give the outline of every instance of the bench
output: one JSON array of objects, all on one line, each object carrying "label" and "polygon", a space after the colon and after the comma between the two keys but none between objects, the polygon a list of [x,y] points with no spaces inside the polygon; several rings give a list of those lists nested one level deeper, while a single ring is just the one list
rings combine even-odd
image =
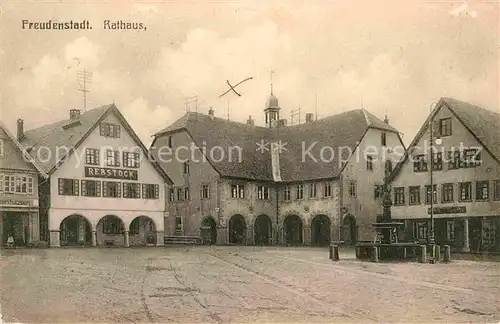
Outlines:
[{"label": "bench", "polygon": [[202,244],[203,240],[201,237],[197,236],[165,236],[164,239],[164,243],[165,245],[172,244],[191,244],[193,245]]}]

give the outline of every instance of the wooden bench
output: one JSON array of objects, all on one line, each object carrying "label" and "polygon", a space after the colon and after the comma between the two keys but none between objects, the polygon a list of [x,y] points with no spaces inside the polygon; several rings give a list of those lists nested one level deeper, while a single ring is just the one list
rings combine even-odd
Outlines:
[{"label": "wooden bench", "polygon": [[165,245],[172,244],[189,244],[194,245],[201,244],[203,243],[203,239],[201,237],[197,236],[165,236],[164,239],[164,243]]}]

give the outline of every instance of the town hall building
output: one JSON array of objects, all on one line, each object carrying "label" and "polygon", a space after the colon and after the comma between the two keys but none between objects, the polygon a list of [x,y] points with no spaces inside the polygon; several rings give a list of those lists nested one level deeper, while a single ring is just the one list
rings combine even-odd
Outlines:
[{"label": "town hall building", "polygon": [[70,111],[69,118],[47,125],[25,131],[23,119],[18,121],[18,139],[23,147],[48,177],[39,187],[40,223],[45,225],[40,229],[50,241],[50,246],[81,245],[91,246],[114,245],[126,246],[137,245],[163,245],[165,201],[165,193],[171,181],[162,169],[153,161],[149,159],[147,150],[115,105],[113,104],[89,110],[83,113],[75,109]]},{"label": "town hall building", "polygon": [[[307,114],[305,123],[287,126],[286,119],[281,119],[278,99],[272,92],[264,109],[265,127],[255,125],[251,116],[245,124],[217,117],[212,107],[207,114],[189,112],[169,126],[155,134],[150,150],[174,183],[168,195],[168,216],[165,221],[166,235],[201,236],[205,243],[261,245],[274,244],[301,245],[325,245],[334,240],[353,244],[358,240],[373,240],[374,234],[371,225],[381,211],[381,200],[376,189],[383,184],[386,165],[394,166],[404,152],[404,147],[397,129],[362,108],[315,120],[313,114]],[[162,158],[162,152],[169,151],[178,153],[171,159]]]}]

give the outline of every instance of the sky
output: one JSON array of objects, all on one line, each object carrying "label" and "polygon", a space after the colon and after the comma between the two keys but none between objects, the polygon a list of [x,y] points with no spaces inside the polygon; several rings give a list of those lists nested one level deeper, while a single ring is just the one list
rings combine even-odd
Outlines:
[{"label": "sky", "polygon": [[[24,118],[26,130],[68,117],[70,109],[84,109],[82,92],[78,92],[77,72],[84,69],[92,74],[87,101],[87,109],[114,102],[146,145],[151,143],[151,135],[172,123],[188,110],[206,113],[211,106],[216,116],[243,122],[251,115],[257,125],[263,125],[265,103],[270,93],[271,70],[274,93],[279,99],[281,115],[290,125],[291,111],[300,108],[302,123],[306,113],[317,113],[319,118],[354,109],[364,108],[382,119],[387,115],[390,123],[402,133],[405,144],[409,144],[426,118],[432,104],[442,97],[450,97],[499,111],[499,1],[416,1],[412,0],[288,1],[134,1],[71,1],[29,2],[3,0],[1,10],[0,118],[13,132],[17,118]],[[21,21],[26,19],[32,21],[48,21],[89,20],[94,29],[79,31],[23,30]],[[147,30],[123,31],[102,29],[105,20],[142,22]],[[219,97],[228,87],[226,81],[234,84],[248,77],[253,78],[236,87],[241,97],[232,93]],[[186,98],[198,96],[198,104],[186,104]]]}]

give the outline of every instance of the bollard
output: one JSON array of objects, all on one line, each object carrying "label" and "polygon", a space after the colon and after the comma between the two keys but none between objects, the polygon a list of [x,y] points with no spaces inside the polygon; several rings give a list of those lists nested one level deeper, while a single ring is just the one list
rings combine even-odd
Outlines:
[{"label": "bollard", "polygon": [[338,261],[339,259],[339,247],[338,245],[334,245],[333,248],[333,256],[332,261]]},{"label": "bollard", "polygon": [[329,259],[332,260],[333,260],[333,244],[330,244],[329,249]]},{"label": "bollard", "polygon": [[427,261],[427,250],[425,245],[421,245],[420,247],[420,251],[419,262],[422,263],[426,263]]},{"label": "bollard", "polygon": [[450,262],[451,260],[451,249],[449,245],[444,245],[444,250],[443,261],[446,262]]},{"label": "bollard", "polygon": [[378,251],[379,252],[377,247],[373,247],[372,263],[373,262],[378,263],[379,261],[379,255]]},{"label": "bollard", "polygon": [[441,246],[437,245],[433,248],[435,249],[434,252],[434,256],[435,262],[440,262],[441,258],[441,254],[440,247]]}]

